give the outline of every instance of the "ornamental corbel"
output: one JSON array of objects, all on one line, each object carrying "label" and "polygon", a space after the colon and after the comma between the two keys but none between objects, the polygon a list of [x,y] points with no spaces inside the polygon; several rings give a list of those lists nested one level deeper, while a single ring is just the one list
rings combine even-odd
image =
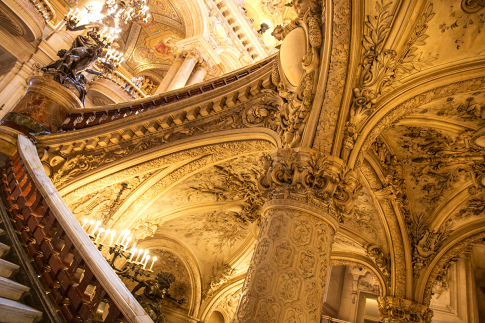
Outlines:
[{"label": "ornamental corbel", "polygon": [[418,323],[430,323],[433,316],[433,311],[428,308],[428,306],[414,302],[410,300],[390,296],[386,297],[378,297],[378,314],[383,323],[413,322]]},{"label": "ornamental corbel", "polygon": [[292,199],[301,201],[334,210],[335,215],[339,221],[343,214],[353,214],[353,201],[356,191],[361,187],[356,173],[346,168],[340,159],[305,148],[292,149],[288,148],[274,149],[270,154],[262,157],[263,173],[258,182],[258,188],[266,199]]}]

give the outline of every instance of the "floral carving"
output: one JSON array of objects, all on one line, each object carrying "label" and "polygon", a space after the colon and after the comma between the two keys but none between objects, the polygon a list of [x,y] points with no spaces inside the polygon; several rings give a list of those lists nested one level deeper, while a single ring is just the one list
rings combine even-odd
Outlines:
[{"label": "floral carving", "polygon": [[[359,184],[356,175],[351,170],[344,173],[345,169],[340,160],[311,150],[301,148],[297,150],[289,149],[282,149],[274,150],[271,154],[262,158],[264,172],[258,183],[259,188],[268,199],[280,198],[289,198],[309,202],[327,208],[337,218],[341,218],[342,214],[351,214],[353,210],[353,195]],[[337,209],[341,212],[332,211]]]},{"label": "floral carving", "polygon": [[285,36],[292,30],[296,28],[302,28],[307,36],[308,42],[306,46],[307,51],[301,62],[304,74],[300,83],[294,89],[281,74],[278,65],[274,65],[274,69],[271,78],[277,88],[278,92],[268,90],[262,100],[265,104],[269,105],[277,109],[277,116],[279,120],[277,126],[283,142],[286,147],[294,147],[298,146],[301,140],[304,129],[309,116],[316,90],[316,70],[320,62],[319,55],[320,48],[323,40],[321,30],[322,23],[321,18],[322,13],[321,2],[313,0],[306,0],[302,1],[292,1],[289,5],[295,9],[298,17],[285,27],[277,26],[272,34],[279,40],[284,41]]},{"label": "floral carving", "polygon": [[[444,23],[439,25],[440,30],[443,34],[449,30],[453,30],[459,28],[464,31],[455,41],[456,48],[460,49],[464,42],[466,31],[473,30],[474,34],[479,34],[482,30],[484,23],[482,10],[485,8],[485,2],[482,0],[461,0],[461,6],[455,6],[461,8],[453,11],[450,15],[454,21],[450,24]],[[454,6],[450,7],[454,9]]]},{"label": "floral carving", "polygon": [[347,125],[346,145],[343,146],[342,156],[347,156],[356,139],[354,128],[374,112],[374,107],[379,97],[397,85],[399,79],[414,72],[419,71],[437,58],[429,55],[425,56],[417,53],[418,47],[426,44],[428,23],[434,16],[432,4],[428,5],[422,15],[417,21],[412,35],[400,54],[391,49],[384,48],[390,29],[391,22],[393,18],[390,14],[391,2],[385,4],[377,2],[376,7],[376,16],[368,16],[365,23],[368,31],[363,40],[364,54],[361,74],[358,85],[354,90],[354,98],[351,109],[350,121]]},{"label": "floral carving", "polygon": [[223,284],[227,283],[232,276],[234,272],[234,270],[231,266],[227,264],[222,264],[220,267],[218,263],[216,268],[213,267],[213,270],[209,284],[208,290],[205,293],[205,297],[213,297],[216,291],[218,291]]},{"label": "floral carving", "polygon": [[428,306],[422,305],[409,300],[389,296],[387,297],[379,297],[378,302],[379,307],[378,314],[383,323],[402,322],[417,322],[430,323],[433,316],[433,311],[429,310]]}]

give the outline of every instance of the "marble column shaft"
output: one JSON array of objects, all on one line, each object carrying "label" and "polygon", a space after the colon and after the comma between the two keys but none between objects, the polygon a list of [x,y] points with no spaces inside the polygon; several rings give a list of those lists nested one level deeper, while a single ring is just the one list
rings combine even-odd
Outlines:
[{"label": "marble column shaft", "polygon": [[169,91],[184,87],[192,72],[194,68],[197,63],[198,59],[195,54],[189,53],[185,58],[185,59],[175,75],[172,81],[166,90]]},{"label": "marble column shaft", "polygon": [[203,81],[208,71],[208,67],[204,64],[197,64],[192,74],[189,78],[186,84],[186,86],[187,86],[198,83]]},{"label": "marble column shaft", "polygon": [[184,58],[179,55],[177,55],[173,62],[156,91],[155,94],[157,94],[165,92],[169,86],[184,61]]},{"label": "marble column shaft", "polygon": [[[340,204],[332,198],[336,191],[343,197],[338,179],[344,169],[342,161],[307,149],[276,149],[263,162],[265,166],[265,173],[259,181],[259,187],[267,201],[263,209],[263,220],[253,256],[247,274],[235,318],[236,323],[287,322],[296,322],[319,323],[330,265],[330,255],[335,233],[338,229]],[[316,157],[322,163],[314,163]],[[353,192],[356,185],[347,192]]]}]

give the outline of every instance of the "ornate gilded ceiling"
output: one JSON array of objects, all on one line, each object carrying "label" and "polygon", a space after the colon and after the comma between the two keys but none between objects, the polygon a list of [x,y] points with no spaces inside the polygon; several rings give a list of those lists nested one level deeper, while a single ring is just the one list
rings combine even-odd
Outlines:
[{"label": "ornate gilded ceiling", "polygon": [[[194,299],[199,291],[201,312],[214,307],[213,300],[230,312],[247,269],[259,228],[259,219],[264,201],[257,188],[262,155],[273,148],[285,145],[285,127],[299,117],[305,122],[290,124],[303,127],[300,144],[343,159],[348,167],[359,173],[361,187],[356,197],[353,210],[343,218],[332,249],[332,258],[342,264],[357,263],[373,272],[380,282],[381,293],[425,303],[431,299],[431,290],[444,265],[471,243],[484,236],[485,170],[485,39],[482,31],[485,8],[482,1],[338,1],[326,1],[323,41],[312,106],[306,119],[281,100],[263,100],[263,96],[277,98],[277,68],[238,81],[251,86],[232,83],[221,89],[207,102],[201,99],[162,108],[145,119],[140,116],[128,125],[121,122],[104,125],[95,135],[100,137],[121,134],[127,137],[92,150],[83,150],[82,140],[89,140],[93,134],[83,130],[69,135],[64,143],[55,135],[43,141],[54,182],[77,218],[99,216],[109,225],[120,229],[131,227],[143,242],[170,249],[184,250],[188,260],[184,265],[190,277],[199,275],[200,280],[189,280],[195,294],[185,295]],[[170,65],[168,37],[183,37],[183,20],[172,2],[149,2],[152,12],[160,10],[153,22],[142,27],[132,27],[124,35],[127,50],[132,53],[126,63],[135,73],[153,68],[142,59],[150,56],[165,68]],[[159,130],[131,136],[125,135],[156,120],[160,125]]]},{"label": "ornate gilded ceiling", "polygon": [[174,59],[173,54],[175,54],[175,43],[185,38],[186,29],[184,21],[176,2],[172,0],[150,0],[148,2],[150,17],[149,23],[141,25],[132,23],[127,25],[121,34],[122,50],[125,54],[125,60],[123,64],[133,75],[137,75],[143,71],[152,69],[157,71],[161,76],[169,68]]}]

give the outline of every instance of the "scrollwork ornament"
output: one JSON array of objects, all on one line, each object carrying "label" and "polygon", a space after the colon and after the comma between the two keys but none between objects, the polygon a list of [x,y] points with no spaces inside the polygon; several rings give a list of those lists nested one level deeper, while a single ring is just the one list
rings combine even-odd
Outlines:
[{"label": "scrollwork ornament", "polygon": [[261,157],[263,173],[258,182],[258,188],[267,199],[293,199],[327,209],[339,220],[343,219],[341,215],[353,213],[353,199],[355,192],[360,186],[356,173],[346,169],[343,163],[340,159],[305,148],[292,149],[286,148],[273,150],[269,155]]},{"label": "scrollwork ornament", "polygon": [[272,34],[277,39],[283,41],[294,29],[302,28],[306,36],[306,53],[298,64],[300,64],[304,72],[298,84],[291,84],[286,77],[280,61],[280,56],[275,60],[271,77],[272,82],[276,87],[278,92],[272,91],[268,91],[263,99],[264,103],[277,108],[281,121],[279,125],[279,132],[285,147],[297,147],[301,141],[304,129],[311,110],[315,93],[317,80],[316,75],[316,71],[320,61],[319,54],[323,39],[321,30],[322,26],[321,15],[322,9],[319,1],[311,0],[304,0],[302,1],[293,1],[286,5],[293,7],[298,15],[292,22],[284,27],[280,26],[276,26]]},{"label": "scrollwork ornament", "polygon": [[378,315],[383,323],[398,323],[402,322],[431,323],[433,315],[433,311],[426,306],[409,300],[389,296],[387,297],[379,297],[378,302]]}]

